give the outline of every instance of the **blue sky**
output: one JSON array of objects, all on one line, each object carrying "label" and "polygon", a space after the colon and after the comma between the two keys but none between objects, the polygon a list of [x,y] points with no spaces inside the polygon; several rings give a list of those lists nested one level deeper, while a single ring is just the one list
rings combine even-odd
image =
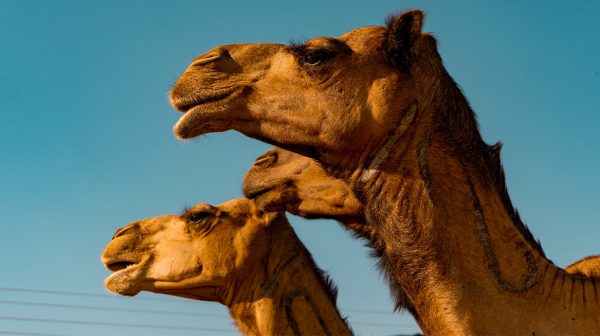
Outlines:
[{"label": "blue sky", "polygon": [[[435,33],[447,68],[464,91],[478,115],[483,135],[488,142],[504,142],[503,158],[509,189],[514,203],[551,260],[562,267],[586,255],[599,254],[600,158],[600,30],[598,26],[600,3],[553,1],[540,3],[511,1],[491,3],[460,1],[299,2],[103,1],[1,1],[0,8],[0,209],[2,215],[0,241],[0,335],[13,331],[66,335],[186,335],[215,333],[208,331],[180,331],[10,320],[5,317],[171,325],[234,330],[221,305],[184,300],[150,301],[141,298],[158,298],[152,293],[129,299],[56,295],[8,290],[12,288],[37,289],[103,294],[102,281],[108,274],[98,257],[115,230],[133,220],[179,211],[185,206],[201,202],[219,203],[241,196],[241,180],[255,158],[271,147],[229,131],[186,142],[176,141],[170,129],[180,115],[169,106],[167,95],[170,87],[194,57],[220,44],[251,42],[286,42],[296,39],[338,35],[364,25],[381,25],[388,13],[417,6],[428,13],[425,30]],[[386,335],[415,332],[417,327],[407,314],[367,314],[359,310],[392,311],[388,292],[361,243],[353,240],[333,222],[290,219],[319,264],[330,273],[340,287],[339,304],[359,335]],[[219,316],[215,317],[100,311],[6,303],[14,301],[195,312]]]}]

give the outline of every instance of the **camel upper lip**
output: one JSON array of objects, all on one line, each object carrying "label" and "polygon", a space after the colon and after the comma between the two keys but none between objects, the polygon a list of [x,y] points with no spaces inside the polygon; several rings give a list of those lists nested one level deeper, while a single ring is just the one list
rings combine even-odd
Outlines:
[{"label": "camel upper lip", "polygon": [[236,89],[228,89],[220,91],[207,93],[199,95],[189,98],[173,98],[172,103],[174,108],[179,111],[185,113],[196,106],[203,105],[224,99],[233,93]]}]

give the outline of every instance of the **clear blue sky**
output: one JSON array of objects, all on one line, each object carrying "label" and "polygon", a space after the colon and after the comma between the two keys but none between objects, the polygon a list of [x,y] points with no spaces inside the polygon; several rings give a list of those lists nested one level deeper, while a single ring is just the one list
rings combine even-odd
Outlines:
[{"label": "clear blue sky", "polygon": [[[150,294],[130,299],[92,298],[7,291],[1,288],[18,288],[103,293],[102,281],[108,274],[98,258],[115,229],[133,220],[179,211],[182,207],[204,201],[218,204],[241,195],[241,179],[256,157],[270,147],[232,132],[211,135],[187,142],[176,141],[170,129],[180,115],[169,106],[167,95],[170,87],[193,58],[217,45],[246,42],[280,42],[323,35],[336,36],[363,25],[381,25],[388,13],[417,6],[428,13],[425,30],[435,33],[447,68],[464,90],[479,116],[482,133],[488,142],[504,141],[503,159],[512,200],[553,261],[562,267],[584,256],[600,253],[600,195],[600,52],[600,2],[546,1],[542,2],[498,1],[494,4],[472,1],[329,1],[211,1],[0,1],[0,242],[0,334],[10,331],[67,335],[185,335],[213,334],[207,331],[174,331],[3,320],[7,317],[172,325],[233,330],[224,308],[217,304],[180,300],[161,302],[141,300],[160,296]],[[383,335],[416,332],[415,324],[407,314],[365,314],[355,310],[392,311],[387,290],[361,244],[351,239],[334,222],[290,219],[320,265],[330,273],[340,287],[339,304],[359,335]],[[22,301],[197,312],[218,317],[112,312],[10,304],[17,299]],[[404,327],[375,326],[363,323],[386,323]]]}]

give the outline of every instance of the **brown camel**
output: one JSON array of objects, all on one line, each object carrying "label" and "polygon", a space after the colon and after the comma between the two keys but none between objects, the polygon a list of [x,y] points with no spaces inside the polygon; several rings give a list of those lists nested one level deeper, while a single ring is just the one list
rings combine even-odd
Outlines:
[{"label": "brown camel", "polygon": [[546,258],[540,245],[520,219],[509,198],[499,157],[500,145],[489,146],[482,140],[474,113],[459,88],[444,68],[433,36],[422,32],[423,13],[415,9],[390,18],[386,27],[364,27],[349,32],[338,38],[320,37],[299,45],[249,44],[220,46],[194,60],[172,89],[171,98],[173,106],[184,113],[173,129],[178,137],[186,138],[233,129],[247,135],[316,159],[328,172],[349,182],[365,209],[365,217],[376,229],[385,247],[388,271],[400,283],[415,310],[417,320],[425,334],[448,335],[587,335],[600,335],[600,304],[596,280],[570,274],[557,267]]},{"label": "brown camel", "polygon": [[[315,218],[321,218],[334,219],[340,222],[357,237],[366,239],[376,255],[380,258],[385,257],[383,244],[374,226],[366,222],[363,208],[360,202],[355,196],[350,185],[343,180],[330,175],[314,160],[278,147],[274,147],[256,159],[253,165],[244,178],[243,189],[245,196],[253,200],[259,208],[265,211],[286,211],[298,216],[310,219]],[[600,278],[600,256],[594,255],[582,259],[566,267],[565,271],[572,274],[578,274],[583,276]],[[402,304],[395,309],[404,308],[412,310],[399,284],[394,282],[393,274],[385,274],[388,280],[398,303]],[[384,265],[380,265],[383,271],[389,270]]]},{"label": "brown camel", "polygon": [[[356,237],[365,239],[379,261],[379,266],[384,272],[389,269],[383,244],[374,227],[366,222],[363,206],[355,196],[350,185],[343,180],[331,176],[313,160],[278,147],[274,147],[256,159],[253,166],[247,173],[244,179],[243,190],[245,196],[254,200],[258,207],[265,211],[286,211],[305,218],[324,218],[337,220]],[[404,308],[415,314],[402,289],[400,284],[395,281],[393,274],[385,273],[386,277],[395,298],[395,311]]]},{"label": "brown camel", "polygon": [[351,331],[337,310],[336,301],[337,290],[322,270],[318,268],[310,254],[298,238],[283,213],[265,213],[259,210],[251,200],[236,199],[215,207],[204,203],[199,204],[179,215],[165,215],[132,223],[118,230],[102,255],[102,261],[113,274],[105,280],[105,288],[123,295],[135,295],[142,290],[206,301],[215,301],[227,306],[240,331],[248,335],[350,335]]}]

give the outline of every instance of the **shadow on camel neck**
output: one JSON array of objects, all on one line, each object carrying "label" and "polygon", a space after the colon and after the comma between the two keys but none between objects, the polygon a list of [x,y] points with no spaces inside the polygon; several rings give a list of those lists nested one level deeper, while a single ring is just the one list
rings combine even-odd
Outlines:
[{"label": "shadow on camel neck", "polygon": [[105,280],[105,287],[113,292],[131,296],[144,291],[184,297],[204,301],[215,301],[227,306],[240,331],[248,335],[350,335],[351,331],[337,310],[336,303],[337,290],[322,270],[317,267],[310,254],[297,237],[283,213],[265,213],[257,209],[252,200],[236,199],[215,207],[205,203],[199,204],[179,215],[165,215],[134,222],[118,230],[102,255],[102,262],[114,273]]},{"label": "shadow on camel neck", "polygon": [[170,96],[173,106],[184,113],[173,129],[179,138],[190,138],[212,132],[234,130],[317,160],[328,173],[347,181],[364,207],[366,221],[375,227],[384,245],[389,270],[412,304],[419,324],[426,334],[536,334],[600,334],[600,302],[596,294],[597,280],[567,274],[547,260],[541,247],[520,219],[509,198],[499,157],[500,145],[488,146],[481,138],[475,116],[462,92],[444,68],[434,37],[422,31],[423,12],[416,10],[389,17],[386,27],[362,27],[335,38],[319,37],[300,45],[259,44],[224,45],[195,59],[174,86]]}]

